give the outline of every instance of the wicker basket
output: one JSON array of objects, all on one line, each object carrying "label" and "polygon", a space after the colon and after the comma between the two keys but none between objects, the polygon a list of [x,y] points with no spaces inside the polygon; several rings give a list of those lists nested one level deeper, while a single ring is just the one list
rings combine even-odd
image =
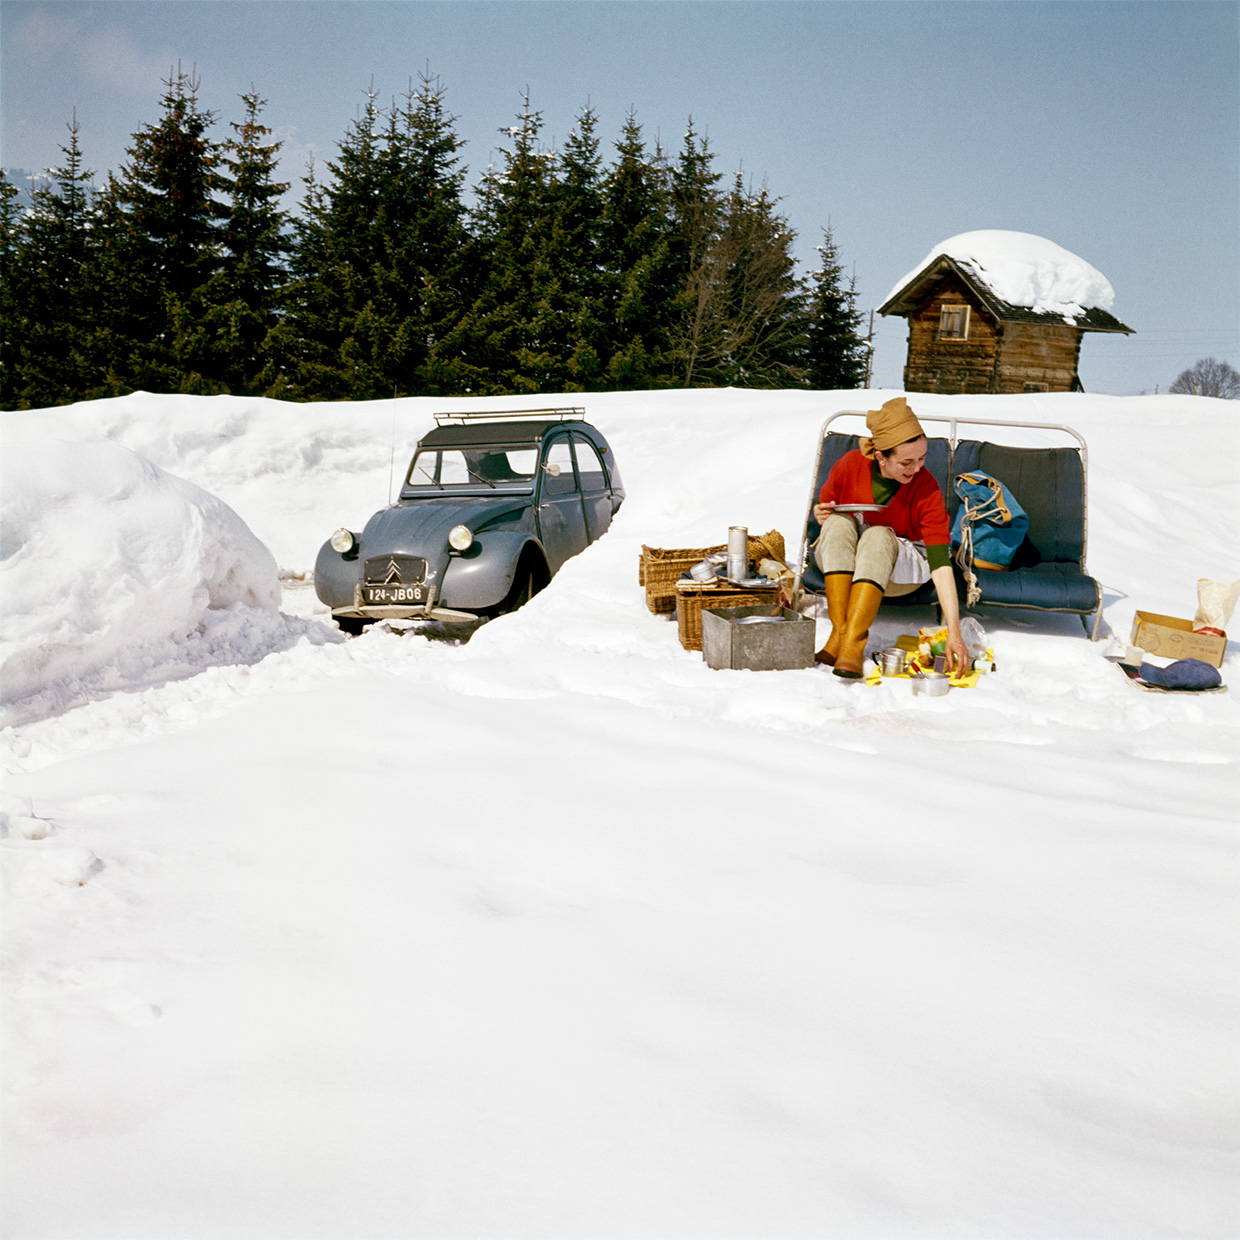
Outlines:
[{"label": "wicker basket", "polygon": [[778,603],[780,588],[778,584],[750,589],[682,581],[675,589],[675,605],[680,643],[686,650],[702,650],[702,611],[708,609],[752,606]]},{"label": "wicker basket", "polygon": [[[690,568],[709,555],[726,552],[726,543],[709,547],[682,549],[665,549],[643,546],[639,563],[638,582],[645,590],[647,607],[653,614],[670,614],[677,611],[677,583]],[[751,560],[774,559],[782,563],[785,559],[785,545],[783,537],[778,531],[773,530],[763,535],[749,535],[749,556]]]}]

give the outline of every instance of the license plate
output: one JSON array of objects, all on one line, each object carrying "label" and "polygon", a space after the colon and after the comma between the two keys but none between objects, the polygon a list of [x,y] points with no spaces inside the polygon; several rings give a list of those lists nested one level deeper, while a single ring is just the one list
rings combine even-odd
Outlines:
[{"label": "license plate", "polygon": [[390,585],[388,586],[364,586],[363,591],[363,602],[367,605],[388,605],[415,604],[425,602],[427,595],[427,587],[423,585]]}]

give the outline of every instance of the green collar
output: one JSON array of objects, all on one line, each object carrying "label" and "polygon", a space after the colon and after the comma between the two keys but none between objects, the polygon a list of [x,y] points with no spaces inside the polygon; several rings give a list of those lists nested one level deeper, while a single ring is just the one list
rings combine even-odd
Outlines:
[{"label": "green collar", "polygon": [[871,476],[873,497],[875,503],[886,504],[890,502],[899,489],[901,484],[892,479],[885,478],[881,473],[877,461],[871,461]]}]

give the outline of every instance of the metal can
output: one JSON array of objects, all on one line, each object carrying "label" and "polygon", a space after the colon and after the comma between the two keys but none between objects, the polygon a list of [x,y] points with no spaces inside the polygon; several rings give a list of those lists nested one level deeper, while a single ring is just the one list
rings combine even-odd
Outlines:
[{"label": "metal can", "polygon": [[729,579],[738,581],[748,577],[748,537],[747,526],[733,526],[729,528],[727,547],[727,565],[726,574]]}]

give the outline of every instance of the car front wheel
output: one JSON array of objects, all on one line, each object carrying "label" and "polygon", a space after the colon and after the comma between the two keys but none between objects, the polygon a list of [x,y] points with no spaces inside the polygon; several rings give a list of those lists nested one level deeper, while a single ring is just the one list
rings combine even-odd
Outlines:
[{"label": "car front wheel", "polygon": [[518,563],[513,579],[513,583],[507,596],[495,609],[494,614],[499,615],[515,611],[526,603],[549,583],[550,575],[545,561],[538,552],[527,548]]}]

